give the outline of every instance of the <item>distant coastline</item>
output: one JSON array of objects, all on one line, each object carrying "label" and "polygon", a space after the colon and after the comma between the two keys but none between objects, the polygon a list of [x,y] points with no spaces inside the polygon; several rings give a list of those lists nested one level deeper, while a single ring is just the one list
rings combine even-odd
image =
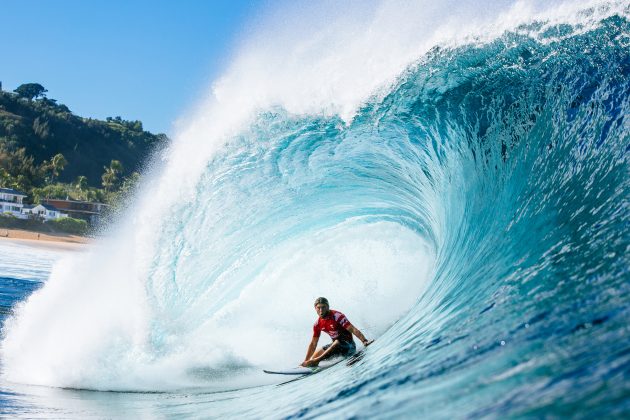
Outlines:
[{"label": "distant coastline", "polygon": [[30,245],[74,249],[81,248],[91,243],[94,239],[87,237],[69,234],[55,233],[46,233],[17,229],[12,229],[0,228],[0,241],[11,241],[18,242]]}]

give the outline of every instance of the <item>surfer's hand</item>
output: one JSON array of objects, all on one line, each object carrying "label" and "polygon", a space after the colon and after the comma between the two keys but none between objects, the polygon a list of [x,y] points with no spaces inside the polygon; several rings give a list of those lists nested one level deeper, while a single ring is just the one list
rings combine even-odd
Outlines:
[{"label": "surfer's hand", "polygon": [[365,347],[369,346],[374,340],[368,340],[366,339],[362,342]]}]

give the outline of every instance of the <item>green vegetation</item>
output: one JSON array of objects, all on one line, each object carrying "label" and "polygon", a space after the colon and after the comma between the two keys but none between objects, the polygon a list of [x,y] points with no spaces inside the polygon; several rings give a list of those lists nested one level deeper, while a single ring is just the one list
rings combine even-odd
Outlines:
[{"label": "green vegetation", "polygon": [[20,219],[8,213],[0,213],[0,228],[15,229],[22,229],[43,232],[50,228],[39,220],[33,218],[31,219]]},{"label": "green vegetation", "polygon": [[30,83],[26,84],[22,84],[14,91],[19,97],[29,99],[27,100],[32,100],[39,97],[44,97],[47,90],[41,85],[37,83]]},{"label": "green vegetation", "polygon": [[80,219],[76,219],[69,217],[59,219],[50,221],[47,223],[52,224],[53,228],[59,231],[72,234],[79,235],[85,235],[88,231],[88,223],[85,221]]},{"label": "green vegetation", "polygon": [[104,121],[76,116],[66,106],[46,97],[47,90],[37,82],[20,85],[13,93],[0,91],[0,187],[13,188],[28,194],[26,202],[37,203],[44,198],[69,199],[100,202],[116,205],[121,196],[131,191],[139,178],[139,171],[152,151],[165,145],[168,139],[164,134],[153,134],[144,130],[141,121],[125,121],[121,117],[109,118]]},{"label": "green vegetation", "polygon": [[39,218],[19,219],[9,213],[0,214],[0,228],[13,229],[21,229],[45,233],[67,233],[75,235],[84,235],[88,234],[90,228],[87,222],[83,220],[68,217],[50,221],[45,223]]}]

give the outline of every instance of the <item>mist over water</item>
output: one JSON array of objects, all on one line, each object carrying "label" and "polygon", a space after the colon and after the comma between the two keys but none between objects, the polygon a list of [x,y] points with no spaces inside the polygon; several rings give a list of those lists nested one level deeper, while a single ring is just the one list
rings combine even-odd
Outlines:
[{"label": "mist over water", "polygon": [[[327,10],[302,11],[310,21],[291,9],[271,12],[235,55],[231,66],[212,88],[212,95],[186,122],[145,183],[132,210],[92,252],[58,262],[44,286],[29,297],[4,324],[1,354],[3,378],[9,382],[98,390],[193,392],[239,389],[240,404],[214,400],[213,413],[256,415],[352,415],[369,406],[372,414],[513,415],[622,413],[627,410],[629,347],[627,339],[628,303],[628,174],[627,157],[630,74],[628,7],[620,2],[505,2],[488,7],[478,2],[404,5],[396,2]],[[304,355],[315,317],[311,301],[321,294],[376,342],[359,364],[334,368],[285,388],[261,386],[274,380],[259,373],[263,366],[299,363]]]}]

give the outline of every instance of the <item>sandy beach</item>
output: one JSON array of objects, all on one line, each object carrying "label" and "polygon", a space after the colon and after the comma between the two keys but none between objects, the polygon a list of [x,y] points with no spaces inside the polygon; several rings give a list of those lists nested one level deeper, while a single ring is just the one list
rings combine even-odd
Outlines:
[{"label": "sandy beach", "polygon": [[79,248],[91,242],[91,238],[76,235],[64,234],[43,233],[18,229],[12,229],[0,228],[0,240],[9,240],[19,242],[30,245],[51,247],[60,248]]}]

